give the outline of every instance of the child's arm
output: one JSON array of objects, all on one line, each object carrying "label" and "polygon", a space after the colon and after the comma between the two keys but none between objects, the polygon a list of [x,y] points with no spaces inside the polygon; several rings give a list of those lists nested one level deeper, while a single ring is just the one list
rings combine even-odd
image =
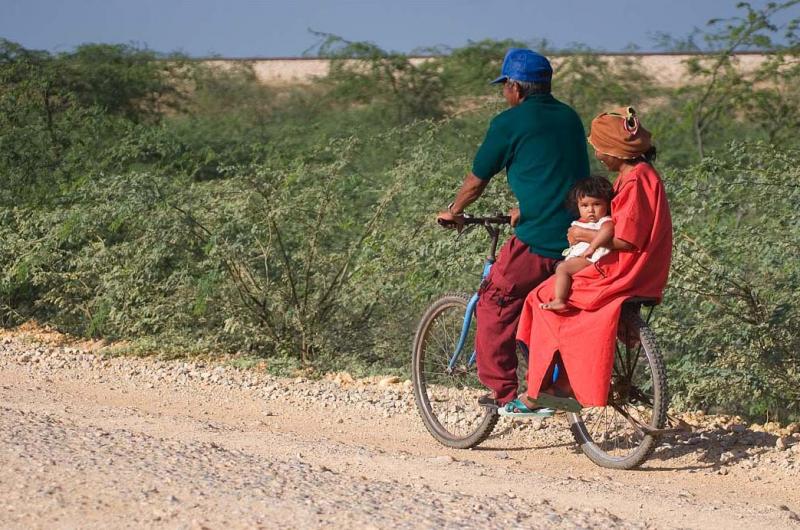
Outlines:
[{"label": "child's arm", "polygon": [[597,231],[596,234],[591,241],[587,250],[583,253],[583,257],[590,257],[599,247],[611,247],[611,244],[614,238],[614,222],[609,220],[603,223]]}]

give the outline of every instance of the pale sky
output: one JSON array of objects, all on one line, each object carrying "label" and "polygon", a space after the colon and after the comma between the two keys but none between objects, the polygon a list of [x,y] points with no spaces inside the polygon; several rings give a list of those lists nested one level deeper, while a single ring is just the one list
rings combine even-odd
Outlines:
[{"label": "pale sky", "polygon": [[[654,50],[653,32],[665,32],[680,37],[686,36],[696,27],[704,27],[709,18],[734,16],[736,0],[346,0],[0,0],[0,36],[29,48],[68,52],[81,43],[131,43],[160,52],[178,51],[197,57],[217,54],[226,57],[297,57],[316,42],[308,29],[335,34],[353,41],[370,41],[388,50],[409,52],[417,48],[436,45],[461,46],[471,40],[512,38],[527,41],[546,39],[556,48],[578,43],[609,51],[622,51],[631,43],[643,50]],[[784,15],[783,20],[800,15],[800,7],[796,6],[793,13]],[[752,5],[765,5],[764,1],[754,0]]]}]

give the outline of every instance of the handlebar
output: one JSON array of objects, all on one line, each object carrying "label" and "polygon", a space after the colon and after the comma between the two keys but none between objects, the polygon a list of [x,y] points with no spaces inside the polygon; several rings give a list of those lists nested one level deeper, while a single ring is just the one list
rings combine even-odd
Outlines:
[{"label": "handlebar", "polygon": [[[490,263],[494,263],[499,237],[502,230],[500,225],[508,225],[512,222],[510,216],[499,213],[492,216],[483,217],[473,216],[466,214],[462,214],[464,225],[469,225],[459,233],[459,237],[473,229],[477,226],[483,226],[491,238],[491,243],[490,252],[487,259]],[[445,228],[458,228],[456,223],[438,219],[439,224]]]},{"label": "handlebar", "polygon": [[[481,225],[485,226],[510,224],[511,220],[510,216],[500,214],[496,214],[493,216],[481,217],[468,214],[462,214],[464,221],[463,225]],[[456,228],[456,223],[439,219],[438,222],[443,228]]]}]

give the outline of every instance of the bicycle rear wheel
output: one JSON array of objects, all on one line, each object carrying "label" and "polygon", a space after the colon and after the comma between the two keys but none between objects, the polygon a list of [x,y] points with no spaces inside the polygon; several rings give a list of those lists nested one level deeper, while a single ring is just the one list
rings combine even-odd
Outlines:
[{"label": "bicycle rear wheel", "polygon": [[622,311],[615,355],[608,405],[604,407],[585,408],[579,413],[567,413],[573,435],[587,457],[599,466],[616,469],[632,469],[642,464],[656,447],[656,437],[650,433],[654,429],[663,429],[666,423],[668,403],[666,375],[664,362],[652,331],[641,319],[638,306],[625,305]]},{"label": "bicycle rear wheel", "polygon": [[474,343],[475,319],[473,314],[472,322],[458,361],[453,368],[449,369],[449,363],[454,353],[463,325],[469,299],[467,294],[448,294],[432,303],[422,317],[415,335],[412,352],[412,379],[416,403],[425,427],[442,444],[449,447],[463,449],[474,447],[486,439],[498,421],[496,411],[480,406],[476,399],[486,391],[478,380],[476,366],[468,366]]}]

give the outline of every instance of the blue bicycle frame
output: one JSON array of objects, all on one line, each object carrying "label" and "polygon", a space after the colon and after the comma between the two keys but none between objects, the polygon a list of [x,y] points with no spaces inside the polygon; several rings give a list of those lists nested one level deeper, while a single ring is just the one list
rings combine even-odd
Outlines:
[{"label": "blue bicycle frame", "polygon": [[[479,297],[479,293],[475,292],[470,298],[467,305],[459,338],[448,364],[448,373],[452,373],[455,369],[466,341]],[[485,262],[481,278],[481,282],[488,276],[495,261],[494,257],[490,255]],[[476,352],[474,348],[467,363],[467,367],[470,368],[475,365],[476,359]],[[553,382],[557,380],[559,373],[559,366],[555,365],[553,375]],[[523,350],[524,357],[528,358],[528,352],[524,344],[519,343]]]},{"label": "blue bicycle frame", "polygon": [[[448,364],[448,371],[452,373],[459,359],[467,337],[474,313],[475,307],[479,299],[479,293],[475,292],[468,302],[459,338],[456,345],[455,350]],[[494,258],[487,258],[482,271],[481,282],[488,276],[494,262]],[[474,348],[466,366],[471,367],[476,363],[476,352]]]}]

